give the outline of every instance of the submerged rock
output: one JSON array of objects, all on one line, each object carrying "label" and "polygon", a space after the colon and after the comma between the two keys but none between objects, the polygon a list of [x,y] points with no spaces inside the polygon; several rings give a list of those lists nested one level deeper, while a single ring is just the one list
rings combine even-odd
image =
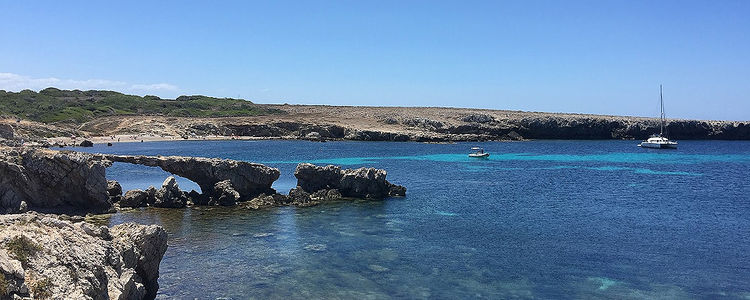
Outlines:
[{"label": "submerged rock", "polygon": [[32,213],[0,216],[0,263],[0,273],[7,284],[3,298],[64,299],[153,299],[158,288],[158,267],[167,247],[167,235],[164,229],[156,225],[123,224],[112,228],[94,226],[84,222],[75,223],[59,219],[55,216]]},{"label": "submerged rock", "polygon": [[64,151],[56,151],[34,148],[10,148],[0,147],[0,212],[9,213],[21,211],[22,203],[26,203],[29,210],[49,210],[79,212],[92,212],[96,213],[105,212],[112,208],[107,191],[107,182],[105,176],[106,162],[92,160],[92,154]]},{"label": "submerged rock", "polygon": [[282,195],[278,194],[268,195],[263,194],[249,201],[244,204],[246,208],[255,209],[259,209],[277,206],[289,205],[289,197]]},{"label": "submerged rock", "polygon": [[[390,183],[386,179],[387,171],[380,169],[370,168],[348,169],[343,170],[339,167],[331,165],[325,166],[318,166],[307,163],[300,163],[295,170],[295,176],[298,180],[298,189],[301,189],[308,193],[314,193],[323,190],[338,190],[340,197],[367,198],[368,199],[380,199],[391,196],[405,196],[406,188],[401,186]],[[290,198],[293,198],[292,193],[290,190]]]}]

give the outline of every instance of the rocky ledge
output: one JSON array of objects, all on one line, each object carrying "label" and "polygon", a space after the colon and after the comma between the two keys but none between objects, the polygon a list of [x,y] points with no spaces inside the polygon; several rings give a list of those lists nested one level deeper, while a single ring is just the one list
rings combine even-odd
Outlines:
[{"label": "rocky ledge", "polygon": [[159,264],[167,248],[167,233],[162,227],[155,225],[122,224],[110,228],[92,225],[79,219],[74,221],[60,216],[27,213],[12,215],[0,215],[0,299],[154,299],[158,288]]},{"label": "rocky ledge", "polygon": [[39,211],[52,210],[56,212],[70,212],[74,211],[100,213],[110,210],[112,206],[107,194],[107,183],[105,175],[106,162],[93,160],[90,154],[75,152],[40,149],[0,147],[0,213],[22,212],[30,209]]},{"label": "rocky ledge", "polygon": [[405,196],[406,188],[402,186],[393,184],[386,180],[387,173],[385,170],[372,168],[343,169],[336,165],[318,166],[307,163],[301,163],[296,167],[294,175],[297,179],[297,187],[289,191],[289,197],[291,202],[301,206],[307,206],[316,204],[322,201],[344,198],[379,199],[397,196]]}]

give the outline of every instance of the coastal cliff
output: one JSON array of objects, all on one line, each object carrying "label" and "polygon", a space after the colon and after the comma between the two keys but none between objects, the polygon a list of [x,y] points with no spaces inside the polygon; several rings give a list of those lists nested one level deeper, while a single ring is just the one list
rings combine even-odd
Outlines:
[{"label": "coastal cliff", "polygon": [[105,169],[109,163],[94,160],[91,154],[67,151],[56,151],[34,148],[18,148],[0,147],[0,213],[7,213],[23,212],[29,210],[64,212],[102,213],[110,210],[112,206],[107,193],[107,182],[105,176]]},{"label": "coastal cliff", "polygon": [[[175,139],[199,139],[210,136],[315,140],[400,141],[433,142],[543,139],[644,139],[659,131],[659,120],[651,118],[511,111],[455,108],[313,106],[299,105],[267,105],[272,109],[283,111],[283,114],[265,115],[250,117],[210,118],[189,118],[150,116],[113,116],[99,118],[85,123],[79,128],[93,136],[133,135],[144,137],[176,137]],[[666,129],[671,138],[680,140],[697,139],[747,140],[750,136],[750,122],[684,120],[668,119]]]}]

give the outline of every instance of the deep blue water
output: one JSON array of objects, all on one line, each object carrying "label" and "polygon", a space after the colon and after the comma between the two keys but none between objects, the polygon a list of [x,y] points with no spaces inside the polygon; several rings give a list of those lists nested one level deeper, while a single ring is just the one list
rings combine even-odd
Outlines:
[{"label": "deep blue water", "polygon": [[[284,194],[297,183],[292,174],[297,162],[329,163],[350,167],[371,166],[388,170],[388,180],[407,187],[407,197],[371,202],[339,202],[308,208],[278,208],[256,211],[223,208],[149,209],[118,213],[109,220],[112,224],[131,221],[163,224],[170,234],[168,251],[161,265],[159,298],[341,298],[346,299],[439,298],[535,298],[544,299],[599,298],[732,299],[750,297],[750,142],[706,141],[681,141],[679,150],[638,149],[635,141],[551,141],[436,144],[372,142],[240,141],[182,141],[178,142],[127,143],[76,150],[125,154],[182,155],[230,158],[263,163],[281,169],[282,175],[273,187]],[[159,186],[168,174],[158,169],[118,163],[108,169],[108,178],[120,181],[125,189]],[[489,159],[471,159],[465,154],[476,144],[493,153]],[[182,189],[198,188],[194,183],[180,179]]]}]

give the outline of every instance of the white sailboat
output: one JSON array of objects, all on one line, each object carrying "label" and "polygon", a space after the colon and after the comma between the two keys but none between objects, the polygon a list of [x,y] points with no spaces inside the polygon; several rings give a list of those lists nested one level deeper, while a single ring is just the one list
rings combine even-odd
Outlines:
[{"label": "white sailboat", "polygon": [[652,135],[652,136],[638,145],[639,147],[661,149],[676,149],[678,143],[675,141],[669,140],[664,133],[665,117],[663,99],[662,85],[660,85],[660,106],[661,110],[660,119],[660,133]]}]

